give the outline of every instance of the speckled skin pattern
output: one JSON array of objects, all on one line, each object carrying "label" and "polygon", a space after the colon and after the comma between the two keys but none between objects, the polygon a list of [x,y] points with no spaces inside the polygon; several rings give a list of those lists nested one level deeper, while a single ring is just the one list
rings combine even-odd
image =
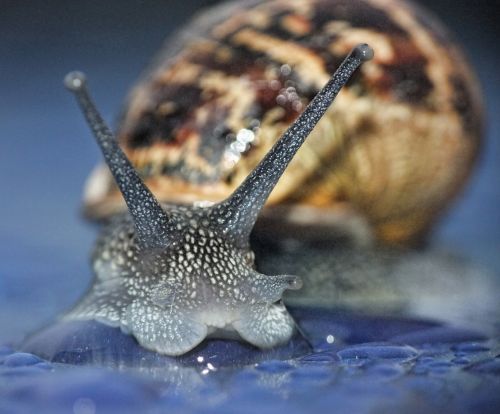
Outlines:
[{"label": "speckled skin pattern", "polygon": [[200,343],[209,334],[228,336],[233,329],[242,337],[257,346],[265,348],[287,341],[293,333],[294,323],[282,303],[273,303],[279,300],[284,289],[298,283],[296,277],[280,276],[270,277],[259,274],[252,268],[253,257],[249,250],[237,249],[211,230],[207,230],[208,222],[205,209],[169,209],[171,218],[179,223],[178,230],[182,236],[168,247],[157,251],[143,250],[138,247],[135,235],[135,227],[129,216],[116,218],[98,240],[93,257],[93,267],[96,277],[90,291],[76,308],[67,315],[65,319],[94,319],[112,326],[119,326],[125,331],[135,336],[144,347],[164,354],[175,355],[184,353]]},{"label": "speckled skin pattern", "polygon": [[[429,14],[406,1],[386,0],[283,0],[261,1],[252,0],[224,4],[203,13],[168,43],[131,94],[118,129],[120,143],[145,182],[160,201],[189,204],[208,201],[218,202],[228,197],[254,168],[284,131],[325,83],[348,51],[359,42],[369,42],[377,52],[375,58],[361,69],[340,95],[337,104],[329,111],[292,163],[269,198],[270,208],[263,211],[262,219],[279,231],[298,225],[306,229],[312,224],[353,233],[362,225],[362,234],[387,243],[406,244],[421,241],[439,215],[450,203],[467,178],[477,154],[482,128],[480,91],[464,56],[443,27]],[[122,199],[110,176],[101,168],[90,178],[85,201],[86,215],[101,219],[123,208]]]},{"label": "speckled skin pattern", "polygon": [[118,327],[134,336],[143,347],[168,355],[181,355],[194,348],[208,335],[239,337],[260,348],[269,348],[288,342],[294,332],[294,322],[281,301],[284,289],[299,289],[302,283],[299,277],[288,275],[268,276],[258,273],[254,268],[254,256],[249,247],[249,237],[257,217],[269,195],[293,157],[342,88],[362,62],[373,58],[373,52],[368,45],[362,44],[353,49],[329,81],[249,176],[227,200],[209,207],[185,206],[161,206],[142,181],[118,145],[112,134],[96,110],[86,89],[84,75],[74,71],[65,78],[66,87],[74,92],[129,209],[129,214],[115,217],[103,232],[97,243],[92,260],[95,277],[92,287],[80,303],[64,317],[68,320],[94,320]]}]

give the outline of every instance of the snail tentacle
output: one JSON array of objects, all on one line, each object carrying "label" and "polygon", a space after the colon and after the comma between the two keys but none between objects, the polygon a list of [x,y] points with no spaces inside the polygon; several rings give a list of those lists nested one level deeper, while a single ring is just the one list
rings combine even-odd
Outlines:
[{"label": "snail tentacle", "polygon": [[248,288],[254,297],[261,301],[269,303],[273,303],[281,299],[285,290],[299,290],[302,286],[302,281],[299,276],[291,275],[280,275],[270,276],[254,272],[251,276],[248,284]]},{"label": "snail tentacle", "polygon": [[340,90],[347,82],[360,65],[373,57],[373,50],[366,44],[360,44],[351,51],[327,83],[314,98],[302,113],[281,137],[264,158],[229,198],[214,207],[217,219],[225,232],[232,236],[235,241],[245,242],[248,238],[256,220],[267,199],[292,159],[305,140],[333,102]]},{"label": "snail tentacle", "polygon": [[92,100],[86,87],[86,78],[83,73],[74,71],[65,76],[64,83],[67,88],[74,93],[78,103],[93,133],[106,161],[125,200],[134,222],[138,239],[142,248],[152,248],[165,247],[172,238],[172,227],[170,219],[154,196],[141,179],[124,153],[119,146],[113,134],[99,113]]}]

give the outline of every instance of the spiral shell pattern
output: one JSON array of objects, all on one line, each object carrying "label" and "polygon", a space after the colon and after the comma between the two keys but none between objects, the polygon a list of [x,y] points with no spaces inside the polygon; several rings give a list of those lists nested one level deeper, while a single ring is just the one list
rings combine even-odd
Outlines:
[{"label": "spiral shell pattern", "polygon": [[[341,227],[361,223],[375,239],[390,243],[404,244],[420,240],[462,187],[477,155],[482,129],[482,105],[478,85],[465,58],[441,24],[426,12],[405,1],[387,0],[273,0],[226,3],[203,13],[166,44],[155,61],[130,94],[118,131],[119,142],[150,189],[163,202],[185,204],[218,202],[230,195],[319,90],[352,47],[361,41],[371,44],[376,57],[364,66],[343,91],[292,162],[271,196],[262,219],[270,229],[294,228],[298,226]],[[100,166],[89,179],[84,202],[86,215],[102,219],[124,208],[123,202],[108,173]]]}]

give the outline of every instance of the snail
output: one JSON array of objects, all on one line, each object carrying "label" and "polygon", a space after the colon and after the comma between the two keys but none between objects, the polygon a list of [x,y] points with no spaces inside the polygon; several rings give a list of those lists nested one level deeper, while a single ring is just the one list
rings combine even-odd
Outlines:
[{"label": "snail", "polygon": [[[296,291],[287,296],[292,304],[338,304],[362,308],[370,298],[383,308],[397,309],[408,298],[403,285],[395,286],[386,263],[374,281],[365,275],[344,279],[344,272],[331,271],[332,260],[355,266],[367,258],[349,247],[332,250],[347,238],[354,246],[379,245],[411,246],[420,243],[466,181],[477,155],[482,129],[481,100],[476,81],[463,56],[437,21],[415,6],[395,0],[304,0],[293,2],[276,0],[226,3],[202,14],[169,43],[130,95],[114,140],[88,97],[83,76],[72,73],[65,84],[74,91],[99,142],[110,171],[100,165],[89,177],[84,197],[84,213],[92,219],[108,222],[93,252],[94,283],[79,304],[63,317],[63,321],[94,320],[132,335],[144,348],[166,355],[183,355],[210,335],[241,339],[263,350],[288,343],[297,327],[281,299],[285,289]],[[331,101],[353,70],[372,55],[371,48],[355,45],[366,40],[375,50],[374,58],[362,66],[328,110],[325,96]],[[374,262],[395,261],[392,249],[375,251]],[[254,235],[256,244],[250,249],[250,233],[259,213]],[[292,138],[302,140],[311,132],[299,151]],[[340,68],[330,82],[329,75],[340,63]],[[324,118],[312,129],[324,111]]]},{"label": "snail", "polygon": [[70,73],[65,80],[66,86],[75,93],[84,114],[93,131],[107,163],[126,201],[130,214],[117,218],[104,232],[98,243],[93,262],[96,279],[90,291],[81,302],[67,317],[71,319],[93,319],[117,326],[134,336],[142,346],[166,355],[182,355],[195,347],[209,334],[226,335],[235,333],[253,345],[262,348],[270,348],[290,341],[295,323],[280,300],[284,290],[301,288],[301,278],[290,275],[265,276],[253,269],[253,256],[249,248],[249,237],[255,221],[267,198],[290,161],[340,90],[361,63],[372,58],[373,53],[368,45],[363,44],[356,47],[341,65],[333,77],[242,184],[228,199],[209,207],[187,206],[161,206],[145,185],[118,146],[113,136],[100,117],[85,88],[85,77],[80,73]]}]

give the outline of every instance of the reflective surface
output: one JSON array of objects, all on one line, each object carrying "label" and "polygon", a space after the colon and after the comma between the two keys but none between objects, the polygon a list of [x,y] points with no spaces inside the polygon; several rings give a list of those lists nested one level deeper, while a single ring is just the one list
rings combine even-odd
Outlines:
[{"label": "reflective surface", "polygon": [[500,337],[489,339],[481,332],[441,325],[430,321],[362,316],[335,311],[291,309],[310,342],[313,350],[300,337],[285,347],[262,353],[239,342],[212,340],[180,358],[163,357],[140,349],[133,339],[122,334],[119,330],[94,323],[82,322],[77,329],[69,324],[60,324],[32,336],[24,346],[25,350],[40,351],[53,361],[47,361],[31,353],[14,351],[6,347],[0,348],[0,407],[11,412],[24,412],[32,407],[43,407],[49,412],[135,412],[140,408],[141,412],[261,412],[265,413],[288,412],[354,412],[358,413],[379,412],[495,412],[500,408]]}]

